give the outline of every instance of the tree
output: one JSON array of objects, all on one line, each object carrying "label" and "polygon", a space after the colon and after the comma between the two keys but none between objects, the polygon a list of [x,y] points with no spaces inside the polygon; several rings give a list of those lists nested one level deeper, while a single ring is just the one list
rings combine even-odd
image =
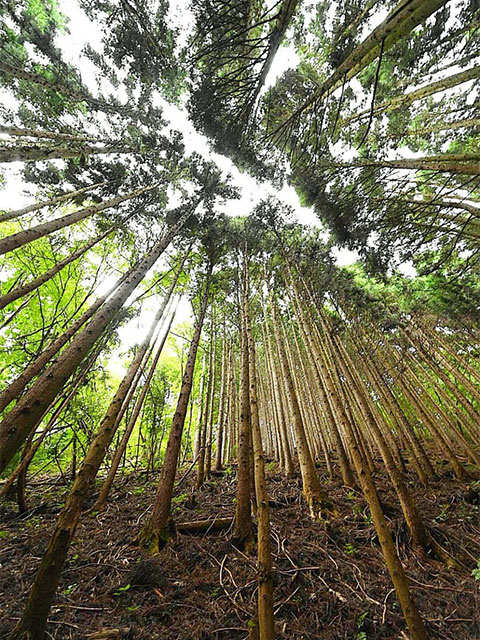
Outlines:
[{"label": "tree", "polygon": [[138,540],[140,545],[146,547],[153,553],[158,553],[169,539],[171,532],[170,515],[171,503],[182,434],[192,385],[193,374],[201,333],[209,298],[210,285],[214,263],[210,260],[206,268],[204,289],[202,293],[197,319],[188,355],[180,392],[166,450],[164,463],[155,500],[150,519],[143,527]]}]

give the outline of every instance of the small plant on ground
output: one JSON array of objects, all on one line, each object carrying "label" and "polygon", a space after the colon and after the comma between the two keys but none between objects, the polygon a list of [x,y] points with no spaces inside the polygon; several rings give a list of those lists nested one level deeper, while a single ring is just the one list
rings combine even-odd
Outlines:
[{"label": "small plant on ground", "polygon": [[356,553],[356,549],[354,545],[351,543],[346,543],[345,547],[344,548],[345,553],[349,555],[353,555]]},{"label": "small plant on ground", "polygon": [[367,635],[365,631],[363,628],[366,616],[368,615],[368,611],[365,611],[360,614],[357,619],[357,633],[355,637],[356,640],[367,640]]},{"label": "small plant on ground", "polygon": [[477,566],[476,568],[472,570],[471,575],[473,576],[476,581],[480,581],[480,559],[478,560],[477,561]]},{"label": "small plant on ground", "polygon": [[113,594],[113,595],[117,596],[122,594],[130,589],[131,585],[129,583],[124,586],[121,586],[116,589]]},{"label": "small plant on ground", "polygon": [[444,505],[446,506],[443,506],[441,512],[436,516],[435,520],[440,521],[438,522],[443,522],[447,520],[449,516],[448,511],[448,505]]}]

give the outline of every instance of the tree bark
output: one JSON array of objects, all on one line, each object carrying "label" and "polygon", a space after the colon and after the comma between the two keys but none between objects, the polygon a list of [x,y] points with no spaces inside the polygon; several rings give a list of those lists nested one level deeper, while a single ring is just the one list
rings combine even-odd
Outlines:
[{"label": "tree bark", "polygon": [[225,318],[224,320],[224,325],[222,345],[222,357],[221,380],[221,384],[219,402],[219,409],[217,421],[217,437],[215,463],[215,469],[218,471],[223,469],[223,450],[225,409],[226,401],[226,395],[228,376],[228,370],[229,350],[225,328]]},{"label": "tree bark", "polygon": [[6,212],[0,215],[0,222],[3,222],[18,218],[22,216],[45,207],[52,207],[75,198],[94,189],[108,185],[108,180],[90,185],[86,187],[71,191],[62,195],[54,197],[49,200],[29,205],[21,209]]},{"label": "tree bark", "polygon": [[140,546],[148,548],[150,552],[157,553],[164,547],[171,534],[171,503],[184,423],[188,408],[188,403],[193,381],[193,376],[197,352],[209,299],[209,294],[213,265],[211,261],[207,269],[205,285],[186,364],[179,396],[166,449],[164,462],[154,503],[151,516],[141,531],[138,539]]},{"label": "tree bark", "polygon": [[259,632],[261,640],[273,640],[275,636],[274,620],[273,575],[270,536],[270,524],[268,492],[265,478],[264,457],[259,420],[256,379],[255,345],[253,338],[249,314],[248,293],[248,277],[245,295],[245,315],[249,370],[249,388],[250,410],[254,460],[254,475],[257,509],[258,532],[257,536],[258,582],[258,594],[257,598]]},{"label": "tree bark", "polygon": [[243,266],[240,318],[240,347],[241,359],[240,382],[240,418],[237,449],[237,498],[234,529],[232,536],[233,543],[239,548],[250,552],[253,546],[253,532],[251,496],[252,480],[251,476],[250,443],[251,422],[249,392],[249,366],[248,347],[246,335],[245,316],[245,301],[247,282],[247,271],[248,267],[247,252],[245,247]]},{"label": "tree bark", "polygon": [[199,456],[198,460],[196,484],[195,487],[197,491],[203,484],[205,477],[205,461],[207,441],[207,434],[210,412],[210,406],[212,393],[213,379],[212,375],[214,358],[214,341],[213,316],[212,314],[210,334],[210,341],[208,361],[208,369],[205,373],[208,377],[205,400],[202,410],[198,426],[200,442]]},{"label": "tree bark", "polygon": [[56,231],[81,221],[95,214],[118,205],[123,202],[134,198],[142,194],[150,191],[158,187],[158,182],[152,186],[143,187],[101,203],[80,209],[74,212],[23,231],[18,232],[0,240],[0,255],[10,252],[35,240],[46,236]]}]

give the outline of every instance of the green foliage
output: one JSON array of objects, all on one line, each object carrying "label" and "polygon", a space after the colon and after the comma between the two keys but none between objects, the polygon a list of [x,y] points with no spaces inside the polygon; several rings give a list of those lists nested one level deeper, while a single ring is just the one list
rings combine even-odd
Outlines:
[{"label": "green foliage", "polygon": [[62,594],[65,595],[70,595],[76,589],[78,585],[77,584],[74,584],[70,585],[66,588],[62,590]]},{"label": "green foliage", "polygon": [[476,568],[472,570],[471,574],[474,578],[476,581],[480,581],[480,558],[477,562],[477,566]]},{"label": "green foliage", "polygon": [[344,547],[344,552],[349,555],[355,555],[357,551],[353,543],[346,543]]},{"label": "green foliage", "polygon": [[366,631],[362,629],[365,623],[365,622],[368,615],[368,611],[363,611],[357,618],[357,631],[358,629],[356,636],[355,635],[356,640],[367,640],[368,637]]},{"label": "green foliage", "polygon": [[449,516],[448,509],[449,509],[449,505],[444,505],[441,510],[439,514],[435,517],[435,520],[442,522],[444,522],[448,520]]},{"label": "green foliage", "polygon": [[179,495],[172,498],[172,502],[177,505],[182,503],[183,502],[188,498],[188,494],[187,493],[183,493]]},{"label": "green foliage", "polygon": [[131,588],[131,585],[129,583],[125,585],[118,587],[113,593],[113,595],[117,596],[121,596],[122,595]]}]

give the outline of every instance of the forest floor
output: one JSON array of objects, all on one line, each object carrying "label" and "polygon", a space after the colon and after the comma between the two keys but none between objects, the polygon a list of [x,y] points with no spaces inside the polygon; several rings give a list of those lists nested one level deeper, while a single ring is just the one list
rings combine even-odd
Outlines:
[{"label": "forest floor", "polygon": [[[80,640],[105,629],[119,629],[120,633],[102,637],[142,640],[207,640],[246,639],[256,607],[256,581],[255,558],[244,555],[230,544],[228,531],[198,535],[178,535],[158,557],[150,557],[131,544],[149,511],[156,488],[155,478],[139,474],[126,476],[114,489],[107,511],[82,518],[61,582],[48,627],[49,638]],[[301,481],[297,478],[287,480],[270,464],[268,470],[275,577],[275,616],[279,638],[302,640],[349,638],[359,640],[407,638],[406,629],[381,553],[376,535],[362,495],[325,480],[328,493],[338,509],[340,517],[328,524],[312,522],[301,499]],[[456,570],[417,554],[408,546],[408,536],[395,498],[385,478],[377,477],[377,482],[396,545],[411,582],[411,587],[432,639],[469,640],[480,639],[480,575],[471,575],[480,556],[480,483],[472,484],[470,490],[446,473],[426,490],[411,476],[409,484],[419,510],[438,540],[445,548],[455,550],[469,566]],[[30,489],[30,510],[19,517],[10,506],[0,506],[0,634],[3,639],[19,616],[68,488],[45,477]],[[174,517],[177,523],[234,514],[235,474],[229,467],[223,477],[212,477],[197,494],[194,506],[188,504],[194,474],[178,489],[174,503]]]}]

